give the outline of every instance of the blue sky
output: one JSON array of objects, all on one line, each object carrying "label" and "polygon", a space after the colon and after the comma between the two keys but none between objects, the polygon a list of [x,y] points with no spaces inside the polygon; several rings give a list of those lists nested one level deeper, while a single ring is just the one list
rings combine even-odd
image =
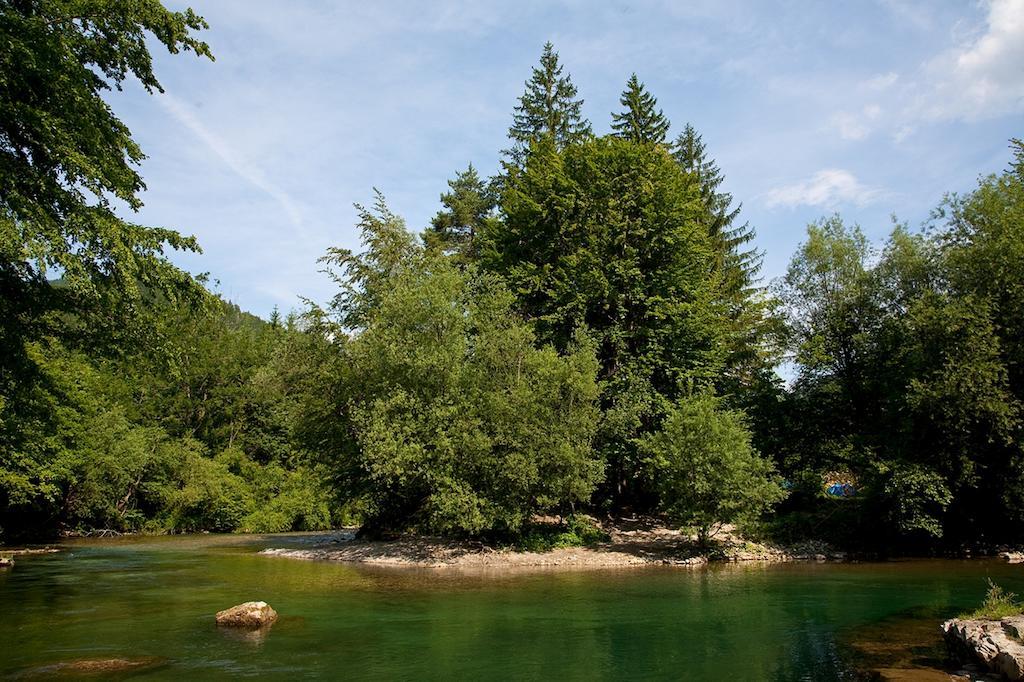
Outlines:
[{"label": "blue sky", "polygon": [[447,180],[470,162],[487,174],[495,172],[515,104],[545,41],[552,40],[585,101],[584,111],[598,133],[606,133],[624,83],[635,70],[678,131],[690,121],[703,136],[765,252],[766,279],[782,274],[809,221],[837,211],[877,240],[891,229],[890,215],[918,226],[947,191],[969,191],[979,175],[1002,170],[1008,163],[1007,138],[1024,136],[1024,0],[973,2],[890,0],[851,2],[668,1],[656,2],[359,2],[212,0],[188,3],[211,24],[204,36],[218,59],[212,63],[186,55],[155,54],[156,70],[167,94],[148,97],[135,83],[108,98],[149,156],[141,168],[148,187],[137,221],[197,235],[205,253],[172,257],[193,272],[209,272],[225,296],[259,315],[301,307],[300,296],[323,302],[333,291],[315,261],[330,246],[358,247],[353,202],[371,203],[373,186],[379,188],[412,229],[421,230],[436,211]]}]

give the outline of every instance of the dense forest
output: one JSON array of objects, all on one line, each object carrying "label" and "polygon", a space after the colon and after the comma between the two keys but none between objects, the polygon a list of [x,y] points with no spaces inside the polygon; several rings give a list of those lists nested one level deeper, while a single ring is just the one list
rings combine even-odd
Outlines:
[{"label": "dense forest", "polygon": [[331,249],[321,262],[338,287],[333,300],[265,321],[244,312],[168,261],[167,250],[199,250],[196,240],[169,229],[138,225],[122,214],[140,207],[142,151],[102,95],[132,79],[158,92],[149,46],[214,58],[198,35],[207,25],[193,11],[171,12],[155,0],[0,0],[0,542],[67,532],[311,531],[356,522],[369,534],[407,531],[505,539],[529,534],[538,515],[556,516],[575,529],[586,515],[659,514],[708,541],[723,523],[738,523],[748,534],[783,541],[818,538],[855,549],[919,552],[1024,541],[1024,143],[1011,140],[1008,167],[943,200],[920,230],[898,223],[880,246],[835,214],[813,223],[783,278],[764,283],[753,235],[698,130],[674,126],[636,74],[629,78],[605,136],[583,117],[583,101],[553,46],[547,43],[516,106],[497,175],[483,178],[472,165],[452,177],[431,225],[413,232],[378,193],[359,213],[362,250]]}]

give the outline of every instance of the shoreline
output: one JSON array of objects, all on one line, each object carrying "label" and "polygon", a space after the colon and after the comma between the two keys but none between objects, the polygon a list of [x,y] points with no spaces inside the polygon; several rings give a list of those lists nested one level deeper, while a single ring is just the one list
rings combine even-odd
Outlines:
[{"label": "shoreline", "polygon": [[691,536],[680,531],[649,524],[610,524],[603,529],[611,536],[608,541],[586,546],[553,549],[541,552],[518,550],[514,548],[490,546],[480,542],[451,540],[437,537],[405,535],[393,540],[361,540],[348,535],[329,538],[309,548],[268,548],[258,552],[262,556],[311,561],[334,561],[376,566],[440,569],[533,569],[562,568],[579,570],[655,566],[699,567],[714,563],[759,562],[763,563],[812,562],[822,563],[848,561],[848,555],[818,542],[797,548],[785,548],[747,541],[737,536],[732,528],[725,528],[710,551],[702,550]]}]

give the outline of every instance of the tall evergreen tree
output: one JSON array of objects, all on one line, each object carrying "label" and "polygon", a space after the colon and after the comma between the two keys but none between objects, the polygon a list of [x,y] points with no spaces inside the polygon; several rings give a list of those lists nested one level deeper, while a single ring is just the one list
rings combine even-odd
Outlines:
[{"label": "tall evergreen tree", "polygon": [[706,385],[720,374],[723,347],[715,281],[709,277],[712,255],[705,227],[693,217],[698,192],[678,165],[660,148],[607,136],[557,151],[548,139],[536,146],[523,172],[511,174],[501,196],[502,220],[486,231],[480,243],[480,259],[484,267],[498,272],[518,296],[521,309],[533,323],[540,341],[564,350],[570,347],[578,329],[585,328],[595,338],[601,367],[603,417],[595,446],[607,462],[608,498],[621,505],[651,506],[650,477],[637,450],[637,438],[653,427],[686,384]]},{"label": "tall evergreen tree", "polygon": [[620,102],[626,109],[621,113],[613,113],[612,128],[616,136],[638,143],[664,144],[670,125],[670,123],[661,110],[657,108],[657,101],[633,73],[630,78],[620,98]]},{"label": "tall evergreen tree", "polygon": [[563,67],[552,43],[548,42],[544,45],[539,67],[534,68],[530,80],[525,83],[526,89],[514,111],[513,122],[508,134],[514,146],[505,151],[515,165],[521,165],[532,142],[544,136],[551,136],[559,148],[591,135],[590,122],[581,116],[583,100],[577,98],[577,90],[568,73],[563,77]]},{"label": "tall evergreen tree", "polygon": [[734,204],[731,194],[721,191],[724,178],[714,159],[710,158],[701,135],[688,123],[673,145],[673,157],[696,185],[708,234],[715,253],[715,266],[718,271],[723,305],[733,322],[729,368],[740,374],[757,369],[759,338],[765,311],[764,299],[757,283],[764,255],[751,245],[756,233],[749,223],[735,224],[742,207]]},{"label": "tall evergreen tree", "polygon": [[460,260],[472,260],[475,256],[475,239],[492,215],[496,203],[492,189],[482,180],[471,163],[466,170],[458,173],[454,179],[448,181],[450,191],[441,195],[440,199],[444,208],[436,214],[424,236],[426,244],[431,247],[436,247]]}]

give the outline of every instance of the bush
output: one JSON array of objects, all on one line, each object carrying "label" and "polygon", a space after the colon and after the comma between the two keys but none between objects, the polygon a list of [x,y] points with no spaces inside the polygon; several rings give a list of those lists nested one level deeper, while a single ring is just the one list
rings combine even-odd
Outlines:
[{"label": "bush", "polygon": [[957,618],[971,620],[998,620],[1006,617],[1018,615],[1024,612],[1024,605],[1016,600],[1016,595],[1006,591],[989,579],[989,587],[986,598],[981,607],[973,611],[960,614]]},{"label": "bush", "polygon": [[275,493],[262,503],[241,522],[241,529],[246,532],[262,533],[324,530],[333,527],[328,496],[322,486],[312,473],[304,469],[289,472],[279,467],[275,467],[279,486]]},{"label": "bush", "polygon": [[564,548],[590,546],[609,541],[610,537],[593,519],[582,515],[570,515],[561,525],[534,525],[516,539],[513,544],[518,550],[534,552],[544,552]]},{"label": "bush", "polygon": [[196,532],[205,530],[217,532],[230,532],[236,530],[243,520],[254,509],[254,501],[249,488],[243,479],[231,472],[224,462],[210,459],[191,452],[183,466],[182,487],[170,493],[167,508],[167,529],[180,532]]},{"label": "bush", "polygon": [[786,495],[770,462],[758,455],[751,445],[751,436],[745,424],[742,412],[722,409],[718,399],[706,392],[682,400],[668,412],[661,430],[646,437],[640,445],[654,472],[663,510],[677,523],[696,528],[699,542],[705,545],[725,523],[744,522],[757,517],[783,499]]},{"label": "bush", "polygon": [[925,465],[896,462],[880,464],[876,489],[873,500],[887,528],[906,538],[917,536],[937,539],[943,537],[943,517],[953,497],[944,477]]},{"label": "bush", "polygon": [[323,418],[334,422],[341,413],[357,443],[341,440],[324,449],[343,497],[364,499],[368,532],[415,529],[423,531],[467,535],[519,531],[535,513],[555,513],[588,499],[604,468],[590,447],[598,418],[595,352],[585,343],[564,357],[548,347],[537,349],[532,329],[514,313],[514,297],[497,279],[464,269],[414,246],[401,221],[380,205],[377,214],[363,212],[363,238],[371,249],[361,256],[336,251],[331,259],[345,268],[335,309],[343,323],[359,324],[359,332],[338,347],[345,361],[334,383],[340,386],[338,404]]}]

